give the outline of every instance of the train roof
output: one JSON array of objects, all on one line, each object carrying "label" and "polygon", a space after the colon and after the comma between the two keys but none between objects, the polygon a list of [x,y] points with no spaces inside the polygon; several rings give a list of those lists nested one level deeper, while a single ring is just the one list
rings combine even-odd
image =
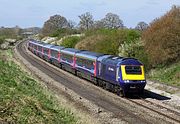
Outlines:
[{"label": "train roof", "polygon": [[78,57],[90,59],[94,59],[92,60],[99,58],[97,57],[102,56],[105,54],[98,53],[87,51],[82,51],[78,53],[76,53],[77,58]]},{"label": "train roof", "polygon": [[73,54],[74,55],[76,53],[81,51],[82,50],[78,50],[73,48],[66,48],[61,50],[62,53]]},{"label": "train roof", "polygon": [[98,59],[96,60],[101,61],[108,58],[112,56],[113,55],[105,55],[98,57]]},{"label": "train roof", "polygon": [[38,43],[40,41],[33,40],[29,40],[29,42],[34,43]]},{"label": "train roof", "polygon": [[41,45],[39,46],[48,45],[48,44],[40,41],[34,40],[32,40],[31,38],[30,42],[36,45]]},{"label": "train roof", "polygon": [[44,44],[43,46],[44,48],[48,48],[48,49],[52,47],[53,46],[55,45],[48,44]]},{"label": "train roof", "polygon": [[37,40],[31,39],[28,40],[32,42],[37,42]]},{"label": "train roof", "polygon": [[102,63],[113,65],[118,66],[116,65],[125,64],[143,64],[136,59],[134,58],[129,58],[117,56],[111,56],[109,57],[108,57],[102,60]]},{"label": "train roof", "polygon": [[53,47],[52,45],[50,49],[52,49],[58,51],[64,49],[65,47],[53,45]]}]

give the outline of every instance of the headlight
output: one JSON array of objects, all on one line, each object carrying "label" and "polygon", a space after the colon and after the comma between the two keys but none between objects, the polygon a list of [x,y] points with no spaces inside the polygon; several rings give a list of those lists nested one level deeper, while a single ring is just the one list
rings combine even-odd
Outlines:
[{"label": "headlight", "polygon": [[143,80],[142,79],[141,83],[145,83],[147,81]]},{"label": "headlight", "polygon": [[126,80],[123,82],[128,83],[129,83],[129,80]]}]

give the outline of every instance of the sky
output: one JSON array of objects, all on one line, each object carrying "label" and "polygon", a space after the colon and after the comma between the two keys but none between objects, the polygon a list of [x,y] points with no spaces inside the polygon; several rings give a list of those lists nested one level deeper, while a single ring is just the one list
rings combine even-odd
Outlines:
[{"label": "sky", "polygon": [[170,10],[173,5],[180,5],[180,0],[88,0],[34,0],[0,0],[0,26],[9,27],[13,27],[17,25],[21,27],[21,28],[34,27],[42,27],[45,21],[49,19],[49,17],[54,15],[57,14],[66,17],[66,19],[71,20],[72,20],[78,24],[79,20],[78,16],[86,12],[90,12],[93,16],[94,20],[99,20],[105,17],[106,14],[110,12],[119,15],[120,19],[123,20],[124,25],[129,28],[132,27],[132,28],[136,26],[138,22],[143,21],[147,23],[149,23],[155,19],[163,15],[168,11]]}]

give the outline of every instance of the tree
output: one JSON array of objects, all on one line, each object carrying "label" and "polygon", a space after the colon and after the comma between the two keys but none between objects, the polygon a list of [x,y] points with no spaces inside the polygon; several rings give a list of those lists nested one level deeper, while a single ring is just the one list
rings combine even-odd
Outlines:
[{"label": "tree", "polygon": [[135,28],[136,30],[143,31],[148,28],[148,24],[142,21],[143,22],[139,22]]},{"label": "tree", "polygon": [[104,24],[102,20],[97,20],[99,21],[95,21],[93,25],[93,28],[98,29],[105,28]]},{"label": "tree", "polygon": [[79,16],[80,20],[79,24],[80,26],[80,28],[87,30],[91,28],[94,22],[92,14],[88,12],[85,13]]},{"label": "tree", "polygon": [[72,21],[73,20],[68,20],[68,28],[72,29],[76,26],[76,22]]},{"label": "tree", "polygon": [[105,27],[108,28],[112,29],[123,28],[123,22],[119,17],[118,15],[111,13],[107,13],[104,19],[102,19],[102,23],[103,22]]},{"label": "tree", "polygon": [[53,15],[55,16],[51,16],[50,19],[45,22],[42,30],[42,34],[46,36],[46,35],[50,35],[51,34],[55,31],[59,29],[66,28],[68,27],[68,22],[66,18],[62,16],[58,15]]},{"label": "tree", "polygon": [[0,30],[0,35],[1,37],[10,38],[17,38],[19,34],[20,30],[20,27],[19,29],[13,28],[3,28],[1,29]]},{"label": "tree", "polygon": [[172,63],[180,60],[180,6],[174,6],[172,9],[163,16],[158,19],[157,19],[151,23],[148,29],[143,32],[142,38],[145,44],[145,49],[148,55],[149,60],[152,67],[155,67],[161,64],[162,65],[168,65]]}]

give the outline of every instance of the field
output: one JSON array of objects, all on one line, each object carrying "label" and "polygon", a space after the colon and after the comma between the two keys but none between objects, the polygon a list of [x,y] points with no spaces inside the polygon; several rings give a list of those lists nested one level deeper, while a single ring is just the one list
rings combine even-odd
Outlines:
[{"label": "field", "polygon": [[51,92],[44,88],[35,80],[29,75],[21,70],[19,66],[17,65],[12,61],[11,62],[12,57],[12,53],[11,49],[6,51],[0,51],[0,105],[0,123],[2,122],[15,123],[44,123],[53,124],[57,123],[64,124],[72,124],[77,122],[77,118],[73,115],[71,111],[65,109],[60,107],[57,102],[57,100],[53,96]]}]

